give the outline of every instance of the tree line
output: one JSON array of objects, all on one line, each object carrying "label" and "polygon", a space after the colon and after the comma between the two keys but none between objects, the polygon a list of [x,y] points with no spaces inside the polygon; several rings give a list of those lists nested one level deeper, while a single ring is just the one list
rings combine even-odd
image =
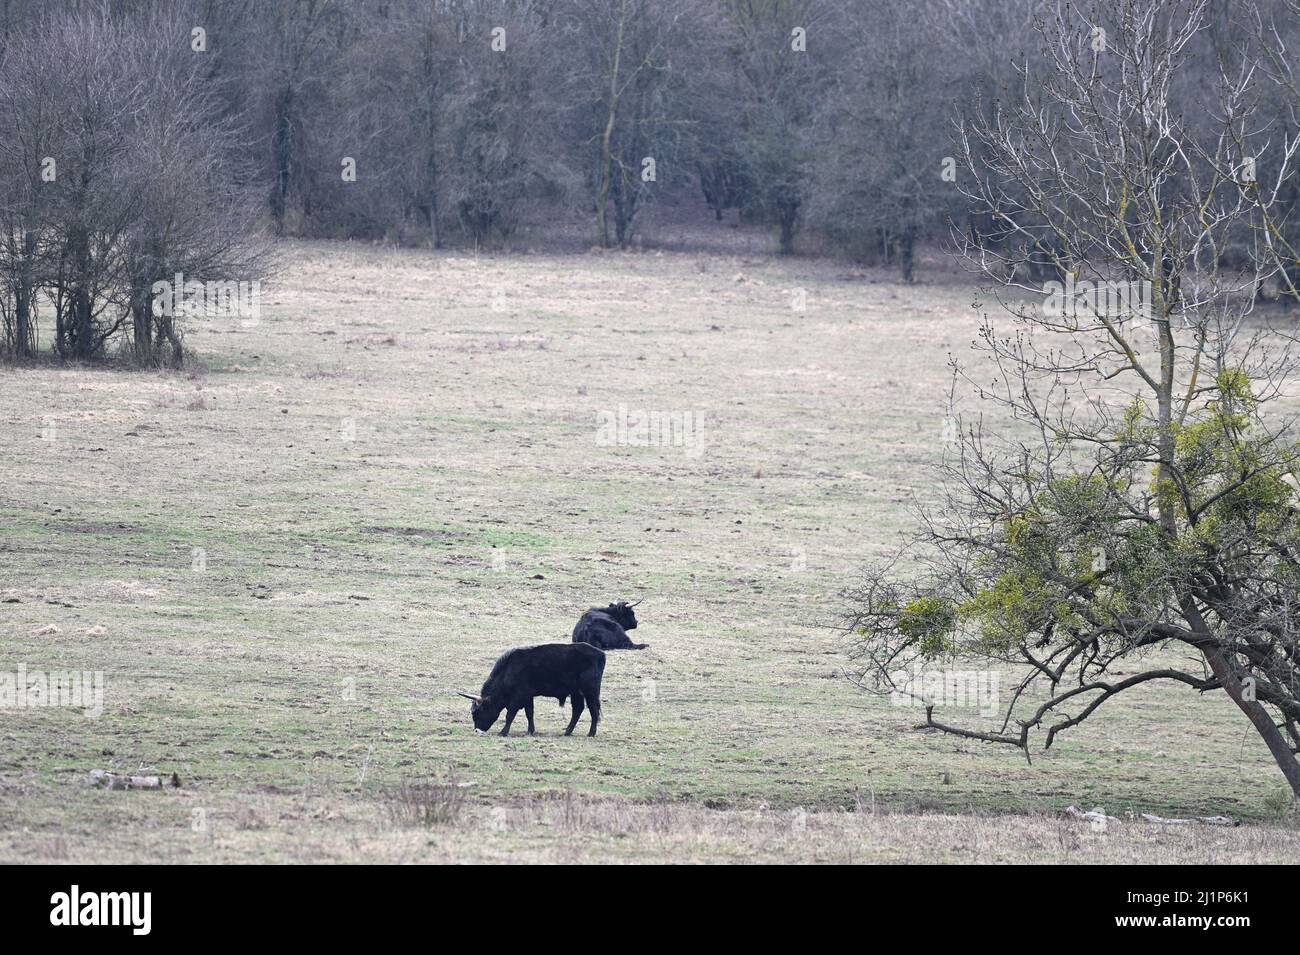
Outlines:
[{"label": "tree line", "polygon": [[[522,224],[552,222],[558,212],[587,221],[593,245],[618,247],[634,242],[647,204],[698,189],[713,216],[733,215],[771,229],[775,250],[790,254],[800,246],[896,267],[912,281],[918,243],[957,233],[985,247],[1008,250],[1024,269],[1050,276],[1052,249],[969,198],[972,170],[958,134],[964,122],[995,122],[999,103],[1018,97],[1044,55],[1033,25],[1043,17],[1043,0],[456,0],[63,0],[0,0],[0,302],[4,353],[22,358],[38,350],[39,316],[50,315],[53,351],[65,358],[93,358],[118,341],[140,362],[180,362],[183,342],[173,316],[151,314],[149,288],[159,275],[254,280],[268,261],[260,235],[379,239],[432,245],[506,243]],[[1222,43],[1236,42],[1228,3],[1216,1],[1209,20]],[[1292,124],[1281,98],[1267,107]]]}]

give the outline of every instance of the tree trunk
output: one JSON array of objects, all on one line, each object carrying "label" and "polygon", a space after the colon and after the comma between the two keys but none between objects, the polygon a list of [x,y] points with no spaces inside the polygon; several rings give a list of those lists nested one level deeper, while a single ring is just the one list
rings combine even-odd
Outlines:
[{"label": "tree trunk", "polygon": [[615,119],[616,104],[612,102],[601,142],[601,155],[600,180],[596,200],[597,226],[597,236],[599,245],[606,249],[609,245],[607,210],[611,187],[611,142]]},{"label": "tree trunk", "polygon": [[909,284],[914,283],[915,251],[915,231],[911,226],[904,230],[900,242],[900,267],[903,280]]},{"label": "tree trunk", "polygon": [[620,96],[619,81],[621,57],[627,16],[627,6],[625,2],[621,9],[611,74],[608,112],[605,125],[601,135],[600,176],[596,199],[597,227],[598,244],[603,248],[608,248],[609,242],[607,215],[607,205],[610,196],[612,172],[612,142]]},{"label": "tree trunk", "polygon": [[627,192],[625,178],[621,172],[613,178],[612,189],[614,210],[615,240],[618,248],[626,248],[630,239],[630,198]]},{"label": "tree trunk", "polygon": [[438,224],[438,218],[436,193],[431,190],[428,201],[428,224],[432,248],[437,249],[441,249],[441,239]]},{"label": "tree trunk", "polygon": [[65,329],[69,340],[65,357],[80,359],[90,358],[93,343],[92,304],[89,285],[91,272],[89,238],[84,232],[78,232],[71,239],[73,268],[70,299],[71,324]]},{"label": "tree trunk", "polygon": [[35,255],[36,235],[32,230],[24,231],[18,282],[15,300],[15,330],[14,353],[17,358],[30,358],[35,346],[34,295],[34,283],[32,271],[32,263]]},{"label": "tree trunk", "polygon": [[171,346],[170,366],[180,369],[183,365],[183,346],[179,336],[176,331],[173,316],[159,316],[157,341],[160,348],[164,338]]},{"label": "tree trunk", "polygon": [[1160,356],[1160,374],[1157,391],[1158,456],[1157,481],[1157,509],[1161,527],[1170,543],[1177,537],[1177,508],[1171,492],[1174,486],[1173,469],[1175,462],[1175,438],[1173,428],[1173,394],[1175,367],[1175,352],[1169,316],[1169,306],[1165,294],[1165,280],[1163,247],[1158,247],[1152,257],[1152,316],[1156,325]]},{"label": "tree trunk", "polygon": [[146,365],[154,363],[154,352],[152,336],[153,326],[149,286],[141,287],[137,285],[132,297],[133,343],[133,353],[138,364]]},{"label": "tree trunk", "polygon": [[798,210],[798,203],[793,201],[782,201],[778,208],[780,230],[779,249],[780,254],[786,255],[794,253],[794,240]]},{"label": "tree trunk", "polygon": [[439,232],[437,191],[438,183],[437,149],[438,141],[438,94],[437,85],[439,73],[439,64],[434,52],[435,36],[431,29],[424,36],[423,59],[423,73],[425,94],[424,113],[425,143],[426,152],[425,172],[428,226],[432,248],[441,249],[441,237]]},{"label": "tree trunk", "polygon": [[290,183],[292,155],[292,146],[291,111],[293,103],[293,90],[290,86],[282,92],[277,105],[274,139],[275,180],[271,200],[271,209],[277,235],[282,233],[285,219]]},{"label": "tree trunk", "polygon": [[142,308],[139,304],[135,304],[132,309],[133,325],[133,348],[136,361],[140,364],[148,364],[152,357],[151,323],[148,308]]},{"label": "tree trunk", "polygon": [[1220,650],[1216,647],[1202,649],[1202,651],[1214,674],[1233,700],[1251,722],[1264,741],[1295,795],[1300,799],[1300,762],[1266,710],[1259,702],[1245,699],[1241,682]]}]

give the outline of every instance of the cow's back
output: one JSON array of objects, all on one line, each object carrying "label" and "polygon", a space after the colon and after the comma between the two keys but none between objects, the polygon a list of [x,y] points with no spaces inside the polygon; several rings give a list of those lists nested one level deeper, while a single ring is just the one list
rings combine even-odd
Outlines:
[{"label": "cow's back", "polygon": [[607,648],[606,636],[615,636],[621,633],[622,629],[615,620],[603,611],[594,608],[585,612],[575,626],[572,636],[572,643],[585,643],[600,648]]},{"label": "cow's back", "polygon": [[598,679],[603,672],[605,656],[602,650],[584,643],[558,643],[516,648],[499,658],[490,678],[498,693],[507,698],[541,696],[566,697],[578,689],[583,678],[593,675]]}]

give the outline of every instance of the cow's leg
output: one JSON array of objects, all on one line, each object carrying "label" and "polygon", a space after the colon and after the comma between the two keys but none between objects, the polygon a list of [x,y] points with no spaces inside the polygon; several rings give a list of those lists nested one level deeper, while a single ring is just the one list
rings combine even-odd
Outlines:
[{"label": "cow's leg", "polygon": [[534,735],[535,731],[533,702],[531,699],[523,705],[528,725],[528,735]]},{"label": "cow's leg", "polygon": [[593,738],[596,734],[601,712],[600,691],[605,659],[602,657],[595,661],[589,671],[582,676],[580,683],[585,699],[591,713],[591,724],[588,736]]},{"label": "cow's leg", "polygon": [[509,735],[510,726],[517,713],[517,708],[511,708],[506,710],[506,716],[504,725],[500,735],[504,737]]},{"label": "cow's leg", "polygon": [[571,735],[584,709],[584,699],[582,694],[576,692],[571,695],[572,707],[572,716],[569,724],[565,731],[566,736]]}]

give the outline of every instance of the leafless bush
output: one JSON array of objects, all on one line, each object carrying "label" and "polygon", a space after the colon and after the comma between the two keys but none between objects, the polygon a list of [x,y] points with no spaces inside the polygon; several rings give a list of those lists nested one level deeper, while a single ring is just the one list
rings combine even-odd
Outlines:
[{"label": "leafless bush", "polygon": [[1277,787],[1269,792],[1264,799],[1264,807],[1266,815],[1278,820],[1300,825],[1300,799],[1287,787]]},{"label": "leafless bush", "polygon": [[189,47],[189,20],[170,12],[142,10],[122,19],[91,8],[42,14],[7,42],[0,66],[0,300],[5,352],[23,359],[36,351],[41,307],[53,313],[54,351],[63,359],[86,359],[104,355],[111,340],[125,338],[138,362],[181,364],[181,331],[174,316],[153,308],[153,285],[181,273],[188,282],[256,281],[266,266],[265,247],[254,241],[256,204],[232,156],[243,133],[239,118],[224,110],[202,58]]},{"label": "leafless bush", "polygon": [[454,769],[450,767],[445,777],[420,780],[403,780],[385,792],[385,804],[390,820],[396,825],[403,828],[431,828],[436,826],[453,824],[459,819],[465,805],[465,789]]}]

